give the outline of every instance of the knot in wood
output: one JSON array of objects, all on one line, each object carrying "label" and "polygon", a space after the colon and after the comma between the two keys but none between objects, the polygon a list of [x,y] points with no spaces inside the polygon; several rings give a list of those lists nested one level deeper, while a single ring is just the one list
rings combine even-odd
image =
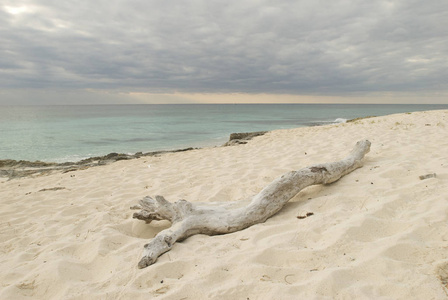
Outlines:
[{"label": "knot in wood", "polygon": [[315,173],[320,172],[325,172],[323,171],[327,172],[328,170],[324,167],[310,167],[311,172]]}]

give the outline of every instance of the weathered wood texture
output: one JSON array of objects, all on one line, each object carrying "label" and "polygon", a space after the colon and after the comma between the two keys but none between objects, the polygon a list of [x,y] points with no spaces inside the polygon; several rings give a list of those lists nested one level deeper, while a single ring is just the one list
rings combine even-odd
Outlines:
[{"label": "weathered wood texture", "polygon": [[154,220],[167,220],[173,223],[171,227],[160,232],[144,247],[143,256],[138,265],[139,268],[144,268],[154,263],[158,257],[172,248],[175,242],[196,234],[216,235],[230,233],[244,229],[252,225],[264,222],[279,211],[286,203],[306,187],[318,184],[327,184],[336,181],[345,175],[362,166],[362,158],[369,152],[371,143],[366,139],[358,142],[349,155],[340,161],[315,165],[287,173],[276,179],[268,185],[248,203],[239,201],[228,203],[193,203],[183,200],[171,203],[161,196],[156,196],[154,199],[148,196],[142,199],[139,204],[130,208],[141,210],[132,216],[148,223]]}]

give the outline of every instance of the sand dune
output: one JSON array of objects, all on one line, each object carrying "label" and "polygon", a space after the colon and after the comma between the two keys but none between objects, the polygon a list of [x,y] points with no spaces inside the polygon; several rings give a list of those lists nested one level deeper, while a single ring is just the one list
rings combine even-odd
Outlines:
[{"label": "sand dune", "polygon": [[[0,178],[0,299],[310,299],[447,299],[448,288],[448,111],[431,111],[364,119],[345,124],[272,131],[243,145],[202,149],[125,161],[78,171],[10,180]],[[276,215],[264,223],[233,234],[214,236],[197,235],[175,245],[171,251],[161,256],[155,264],[145,269],[137,269],[143,245],[159,231],[170,226],[166,221],[148,225],[132,218],[131,206],[144,196],[160,194],[172,201],[182,198],[192,201],[235,201],[253,196],[267,184],[283,173],[314,164],[338,160],[345,156],[357,141],[366,138],[372,142],[371,151],[366,157],[364,166],[333,184],[309,187],[301,192]],[[420,180],[419,175],[436,173],[436,178]],[[296,218],[302,212],[313,212],[312,216],[302,219]]]}]

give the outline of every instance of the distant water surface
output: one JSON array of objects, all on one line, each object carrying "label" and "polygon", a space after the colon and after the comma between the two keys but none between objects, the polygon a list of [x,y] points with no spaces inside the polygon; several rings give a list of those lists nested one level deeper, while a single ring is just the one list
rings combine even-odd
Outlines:
[{"label": "distant water surface", "polygon": [[349,104],[211,104],[178,104],[176,105],[136,105],[28,106],[0,106],[0,159],[56,161],[54,162],[76,161],[89,157],[103,155],[113,152],[125,153],[146,152],[161,150],[170,150],[183,148],[220,145],[226,141],[231,132],[247,132],[299,127],[331,123],[364,116],[378,116],[396,113],[440,109],[448,109],[448,105],[371,105]]}]

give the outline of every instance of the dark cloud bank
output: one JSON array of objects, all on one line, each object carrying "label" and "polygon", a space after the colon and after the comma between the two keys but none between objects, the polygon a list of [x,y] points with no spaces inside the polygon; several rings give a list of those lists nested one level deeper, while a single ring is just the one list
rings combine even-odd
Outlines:
[{"label": "dark cloud bank", "polygon": [[428,94],[447,93],[448,63],[448,2],[431,0],[425,1],[313,1],[149,1],[145,0],[123,1],[77,1],[62,0],[20,1],[4,1],[0,12],[0,88],[5,91],[30,90],[67,90],[88,89],[130,92],[171,93],[261,93],[339,95],[378,92],[419,92]]}]

